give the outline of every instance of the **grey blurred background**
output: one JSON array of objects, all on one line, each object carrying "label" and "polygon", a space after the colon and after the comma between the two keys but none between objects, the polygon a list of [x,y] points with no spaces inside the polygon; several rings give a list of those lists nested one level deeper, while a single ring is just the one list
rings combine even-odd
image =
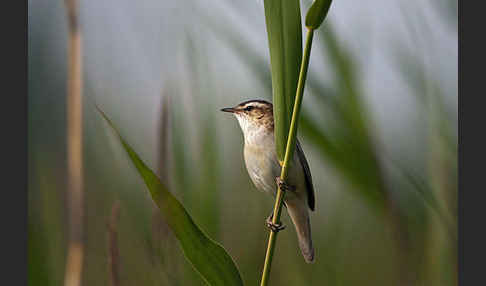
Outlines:
[{"label": "grey blurred background", "polygon": [[[242,149],[243,139],[236,120],[218,110],[249,99],[271,99],[269,60],[263,1],[201,1],[107,0],[103,1],[80,1],[80,17],[83,41],[84,111],[84,230],[85,256],[82,279],[83,285],[108,285],[106,224],[114,202],[120,202],[119,238],[121,285],[204,285],[202,281],[184,259],[175,239],[164,225],[141,180],[110,130],[92,106],[95,101],[111,117],[123,135],[150,167],[157,171],[201,228],[223,245],[238,265],[246,285],[259,283],[268,234],[263,222],[273,206],[272,199],[257,191],[251,183],[244,167]],[[372,0],[364,2],[338,0],[333,3],[325,23],[315,37],[303,105],[305,118],[298,131],[313,174],[316,193],[316,210],[311,216],[317,263],[308,266],[300,256],[294,231],[291,227],[279,235],[271,280],[271,285],[396,285],[397,277],[403,277],[413,285],[457,285],[456,243],[457,239],[457,2],[446,0],[408,1]],[[63,281],[67,239],[66,200],[66,120],[67,25],[63,0],[29,0],[29,66],[28,141],[29,191],[29,285],[60,285]],[[400,219],[396,229],[387,224],[386,205],[368,198],[376,188],[395,203]],[[370,175],[384,184],[377,187],[368,181]],[[311,1],[303,1],[300,6],[304,16]],[[288,216],[283,214],[284,223],[290,224]]]}]

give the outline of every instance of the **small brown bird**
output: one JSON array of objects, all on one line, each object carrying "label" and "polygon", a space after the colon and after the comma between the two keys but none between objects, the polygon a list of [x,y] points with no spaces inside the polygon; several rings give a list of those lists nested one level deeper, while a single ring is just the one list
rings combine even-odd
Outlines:
[{"label": "small brown bird", "polygon": [[[311,173],[305,156],[298,140],[285,185],[279,179],[281,167],[277,159],[274,132],[273,105],[265,100],[250,100],[231,108],[224,108],[220,111],[233,113],[236,117],[242,130],[245,142],[244,147],[244,158],[248,173],[255,186],[266,193],[276,196],[276,183],[286,190],[284,203],[295,227],[301,251],[305,261],[309,263],[314,262],[314,249],[312,244],[309,214],[309,209],[313,211],[315,207],[315,199]],[[276,225],[272,223],[273,212],[266,220],[267,226],[276,232],[285,227],[281,225]]]}]

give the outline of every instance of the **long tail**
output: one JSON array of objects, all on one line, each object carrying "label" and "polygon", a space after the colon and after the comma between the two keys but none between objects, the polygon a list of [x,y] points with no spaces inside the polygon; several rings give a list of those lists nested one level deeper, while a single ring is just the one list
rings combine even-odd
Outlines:
[{"label": "long tail", "polygon": [[314,256],[314,250],[312,242],[309,215],[307,205],[303,202],[299,200],[286,201],[287,209],[288,213],[292,220],[295,227],[302,255],[307,263],[313,263],[315,259]]}]

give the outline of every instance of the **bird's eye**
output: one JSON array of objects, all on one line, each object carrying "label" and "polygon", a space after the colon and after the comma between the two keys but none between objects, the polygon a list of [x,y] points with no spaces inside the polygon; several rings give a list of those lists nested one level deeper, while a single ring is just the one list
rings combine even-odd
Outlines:
[{"label": "bird's eye", "polygon": [[243,110],[248,111],[254,110],[252,109],[255,107],[252,106],[248,106]]}]

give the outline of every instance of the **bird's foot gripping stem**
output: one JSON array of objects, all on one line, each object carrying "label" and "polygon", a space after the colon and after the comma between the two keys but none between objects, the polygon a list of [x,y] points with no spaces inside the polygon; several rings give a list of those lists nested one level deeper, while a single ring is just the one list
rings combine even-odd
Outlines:
[{"label": "bird's foot gripping stem", "polygon": [[277,178],[276,176],[276,183],[279,188],[283,191],[294,191],[295,189],[295,187],[287,184],[278,176]]},{"label": "bird's foot gripping stem", "polygon": [[267,217],[266,222],[266,224],[268,228],[272,231],[276,233],[280,231],[285,229],[286,227],[285,225],[281,224],[277,224],[273,223],[273,212]]}]

